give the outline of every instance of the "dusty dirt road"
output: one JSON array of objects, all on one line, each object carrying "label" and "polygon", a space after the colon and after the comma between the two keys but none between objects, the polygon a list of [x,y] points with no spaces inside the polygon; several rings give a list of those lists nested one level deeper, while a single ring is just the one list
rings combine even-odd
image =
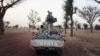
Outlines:
[{"label": "dusty dirt road", "polygon": [[[46,55],[47,56],[48,55],[48,56],[50,55],[50,56],[53,55],[54,56],[54,55],[57,55],[55,53],[49,53],[49,52],[45,54],[37,54],[37,55],[35,55],[35,53],[34,50],[32,50],[30,45],[31,33],[28,32],[28,33],[23,33],[23,34],[21,33],[21,34],[13,37],[9,37],[9,38],[8,37],[4,37],[2,39],[0,39],[0,56],[37,56],[38,55],[38,56],[43,56]],[[49,54],[49,55],[48,54]]]},{"label": "dusty dirt road", "polygon": [[31,49],[30,48],[30,43],[29,43],[31,35],[29,34],[31,33],[23,33],[23,34],[13,37],[0,39],[0,56],[32,56],[32,54],[33,54]]},{"label": "dusty dirt road", "polygon": [[[27,33],[22,33],[18,35],[7,38],[1,38],[0,41],[0,56],[58,56],[57,54],[49,52],[42,55],[43,54],[37,55],[35,55],[35,54],[34,50],[32,50],[30,45],[31,33],[29,32],[25,32]],[[91,56],[87,50],[83,47],[81,43],[77,42],[77,40],[75,40],[72,38],[73,39],[68,38],[64,38],[66,39],[66,42],[65,47],[63,51],[63,55],[61,56]]]}]

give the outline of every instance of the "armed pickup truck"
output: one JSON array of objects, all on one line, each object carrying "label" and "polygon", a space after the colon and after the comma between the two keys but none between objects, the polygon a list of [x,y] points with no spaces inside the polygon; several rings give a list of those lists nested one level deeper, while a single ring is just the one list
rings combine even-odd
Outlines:
[{"label": "armed pickup truck", "polygon": [[61,56],[62,54],[63,51],[62,51],[64,47],[65,43],[65,41],[64,37],[63,37],[55,31],[52,31],[48,34],[44,33],[40,33],[33,36],[31,40],[31,44],[32,50],[34,48],[36,52],[41,50],[50,51],[50,50],[58,52]]}]

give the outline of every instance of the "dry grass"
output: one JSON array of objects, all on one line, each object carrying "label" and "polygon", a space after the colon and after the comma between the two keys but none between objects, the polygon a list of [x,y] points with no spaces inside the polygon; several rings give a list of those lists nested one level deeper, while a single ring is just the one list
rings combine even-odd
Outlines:
[{"label": "dry grass", "polygon": [[15,36],[22,34],[26,32],[29,32],[29,29],[27,28],[5,28],[5,35],[4,36],[0,36],[1,38],[0,39],[3,37],[7,37],[7,38]]},{"label": "dry grass", "polygon": [[[67,30],[67,34],[62,33],[62,35],[66,35],[66,46],[65,47],[67,48],[64,49],[65,53],[65,56],[100,56],[100,31],[96,31],[95,29],[94,33],[90,33],[90,31],[88,30],[76,30],[78,31],[74,30],[74,37],[70,37],[70,30]],[[23,29],[9,28],[7,30],[6,28],[5,35],[2,37],[7,37],[7,38],[22,34],[26,32],[29,32],[29,29],[25,28]]]},{"label": "dry grass", "polygon": [[[89,30],[76,30],[78,31],[74,30],[74,37],[70,38],[72,37],[68,38],[73,40],[70,41],[74,42],[72,44],[76,42],[78,43],[76,45],[78,46],[83,48],[84,49],[85,48],[86,49],[88,53],[92,54],[94,56],[100,56],[100,31],[94,30],[93,34],[92,32],[91,34]],[[70,33],[70,30],[67,30],[67,32],[66,36],[69,37]],[[77,41],[75,41],[76,38]],[[81,43],[81,47],[80,45]],[[84,47],[82,47],[82,46],[83,46]],[[91,56],[91,55],[90,54],[90,56]]]}]

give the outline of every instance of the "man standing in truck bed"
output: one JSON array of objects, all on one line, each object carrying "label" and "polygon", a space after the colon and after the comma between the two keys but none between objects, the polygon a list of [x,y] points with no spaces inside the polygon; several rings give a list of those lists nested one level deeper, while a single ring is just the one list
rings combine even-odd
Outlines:
[{"label": "man standing in truck bed", "polygon": [[53,30],[53,23],[57,22],[57,19],[53,17],[52,12],[48,11],[48,14],[46,19],[47,25],[48,34],[51,30]]}]

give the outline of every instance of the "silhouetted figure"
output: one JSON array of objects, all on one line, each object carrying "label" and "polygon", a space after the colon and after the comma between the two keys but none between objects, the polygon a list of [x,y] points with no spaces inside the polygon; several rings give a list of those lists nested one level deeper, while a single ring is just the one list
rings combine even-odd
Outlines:
[{"label": "silhouetted figure", "polygon": [[42,24],[40,27],[40,32],[43,33],[44,31],[44,26]]},{"label": "silhouetted figure", "polygon": [[41,29],[44,29],[44,27],[45,26],[41,25]]},{"label": "silhouetted figure", "polygon": [[[52,12],[48,11],[48,14],[46,20],[47,24],[48,28],[47,26],[48,32],[49,33],[52,29],[53,31],[53,23],[57,21],[56,18],[53,17]],[[55,19],[55,20],[54,21],[54,19]]]}]

